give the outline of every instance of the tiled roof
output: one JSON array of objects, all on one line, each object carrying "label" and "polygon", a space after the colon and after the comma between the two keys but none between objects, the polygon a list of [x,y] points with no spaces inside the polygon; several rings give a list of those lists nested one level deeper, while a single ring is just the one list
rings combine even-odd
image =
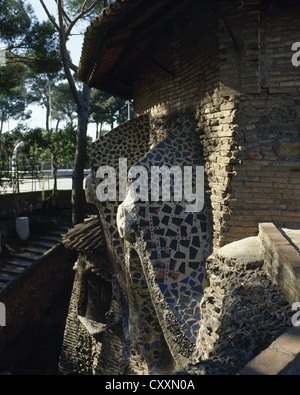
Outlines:
[{"label": "tiled roof", "polygon": [[103,13],[96,18],[87,29],[85,36],[78,72],[79,79],[89,84],[96,67],[104,49],[100,47],[108,40],[111,39],[113,34],[117,33],[117,31],[114,32],[115,24],[125,17],[132,8],[138,4],[142,0],[117,0],[117,1],[110,3],[108,7],[104,9]]},{"label": "tiled roof", "polygon": [[73,249],[79,252],[102,252],[106,249],[106,245],[105,238],[103,234],[99,219],[96,215],[86,220],[82,223],[77,225],[66,234],[63,239],[63,243],[65,247],[69,249]]},{"label": "tiled roof", "polygon": [[78,70],[78,78],[90,86],[115,95],[132,98],[132,89],[134,74],[133,70],[139,60],[145,56],[149,45],[155,38],[161,38],[170,32],[169,26],[173,18],[180,14],[196,0],[118,0],[110,4],[92,23],[86,31],[80,64]]}]

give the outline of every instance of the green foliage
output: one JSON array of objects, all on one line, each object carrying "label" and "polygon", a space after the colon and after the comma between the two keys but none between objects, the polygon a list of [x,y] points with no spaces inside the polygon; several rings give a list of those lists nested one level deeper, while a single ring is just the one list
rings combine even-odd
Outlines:
[{"label": "green foliage", "polygon": [[24,83],[25,75],[26,70],[24,64],[18,63],[9,63],[4,67],[0,67],[0,94],[6,95],[10,94],[12,90],[18,87]]},{"label": "green foliage", "polygon": [[[80,142],[84,133],[83,122],[78,122],[79,126],[76,131],[72,123],[75,112],[79,119],[82,113],[78,109],[87,108],[87,101],[89,96],[84,89],[80,89],[75,77],[72,73],[76,68],[72,63],[65,46],[59,40],[58,32],[67,34],[65,45],[73,28],[86,28],[86,24],[96,17],[103,9],[104,1],[86,0],[65,0],[63,13],[64,19],[62,26],[58,26],[57,18],[53,26],[50,21],[44,22],[38,22],[30,6],[26,5],[26,0],[0,0],[0,42],[5,43],[7,65],[0,68],[0,113],[5,121],[6,117],[26,119],[30,114],[26,110],[26,104],[36,102],[43,103],[49,111],[51,103],[52,119],[70,121],[65,128],[52,130],[50,125],[46,125],[46,129],[31,130],[26,133],[22,131],[19,137],[25,141],[30,165],[34,169],[44,155],[44,160],[52,158],[55,167],[65,163],[74,163],[76,148],[76,134]],[[113,127],[114,122],[121,123],[127,120],[127,105],[125,101],[94,90],[91,103],[91,116],[94,122],[102,126],[107,123]],[[1,157],[8,167],[17,136],[12,133],[4,133],[1,137],[0,131]],[[62,65],[60,48],[65,56],[64,61],[65,65],[64,71],[69,68],[71,79],[65,71],[69,84],[58,84],[59,75]],[[23,100],[24,86],[31,86],[29,95]],[[87,152],[90,153],[91,138],[87,138]],[[78,145],[77,152],[83,155]],[[83,161],[77,161],[79,168]],[[89,167],[89,158],[85,164]],[[28,80],[28,72],[32,73]]]},{"label": "green foliage", "polygon": [[57,187],[57,172],[60,165],[71,163],[74,161],[76,145],[76,132],[72,125],[68,124],[64,129],[56,130],[52,129],[48,130],[44,130],[40,128],[32,129],[24,135],[23,140],[25,142],[28,152],[29,159],[32,171],[42,159],[45,161],[52,161],[54,172],[54,185],[53,194],[55,194]]},{"label": "green foliage", "polygon": [[42,155],[44,141],[43,140],[43,131],[40,127],[35,129],[28,130],[23,136],[23,142],[25,143],[26,155],[26,163],[31,172],[32,177],[37,177],[39,174],[40,166],[39,166]]},{"label": "green foliage", "polygon": [[[73,32],[74,27],[78,33],[78,29],[83,27],[86,23],[87,19],[90,20],[95,17],[96,13],[99,13],[103,4],[102,0],[96,1],[86,0],[76,1],[66,0],[62,2],[57,1],[58,18],[54,19],[50,14],[47,8],[45,0],[40,0],[40,2],[47,13],[49,18],[60,35],[60,45],[65,74],[71,89],[74,100],[76,104],[78,119],[77,135],[76,156],[74,165],[73,190],[72,197],[73,209],[72,218],[74,224],[82,222],[84,217],[83,207],[84,205],[83,180],[84,176],[84,164],[86,157],[86,153],[85,149],[87,141],[87,127],[89,115],[87,110],[90,96],[90,88],[85,84],[83,84],[81,93],[78,89],[72,71],[76,71],[76,67],[71,60],[67,47],[67,42]],[[100,7],[99,10],[95,7]]]},{"label": "green foliage", "polygon": [[[56,185],[56,177],[58,168],[62,165],[70,164],[73,165],[75,157],[76,147],[76,130],[72,124],[68,123],[65,128],[57,130],[47,130],[40,128],[36,128],[28,130],[21,125],[11,132],[3,133],[0,139],[0,183],[1,187],[5,183],[9,185],[11,181],[11,162],[14,150],[18,142],[24,141],[25,145],[22,151],[22,157],[19,163],[19,169],[31,171],[32,176],[38,176],[42,161],[47,162],[53,162],[55,182]],[[88,137],[88,151],[91,147],[92,139]]]},{"label": "green foliage", "polygon": [[41,73],[49,73],[58,72],[62,68],[62,64],[60,52],[54,28],[50,22],[46,21],[41,23],[37,22],[33,25],[24,38],[24,43],[26,50],[23,59],[32,71],[38,74]]},{"label": "green foliage", "polygon": [[93,122],[100,126],[100,132],[102,132],[102,128],[104,124],[109,124],[113,129],[114,122],[120,124],[128,120],[128,102],[121,98],[112,96],[104,92],[97,90],[92,90],[89,109],[90,109],[90,114]]},{"label": "green foliage", "polygon": [[45,144],[43,136],[44,130],[41,128],[34,128],[36,129],[31,129],[26,132],[22,137],[22,141],[27,145],[29,151],[32,147],[40,151],[45,147]]},{"label": "green foliage", "polygon": [[30,154],[38,152],[37,161],[39,161],[43,158],[45,161],[49,161],[53,158],[55,165],[59,166],[68,163],[74,162],[76,142],[76,131],[72,125],[68,124],[64,129],[54,130],[55,129],[46,130],[39,128],[32,129],[26,132],[22,137],[27,149]]},{"label": "green foliage", "polygon": [[30,118],[31,112],[29,111],[26,112],[26,108],[25,93],[23,89],[19,88],[14,88],[11,92],[9,96],[4,95],[0,93],[0,135],[1,137],[4,122],[5,122],[9,119],[21,119],[25,120]]},{"label": "green foliage", "polygon": [[22,125],[16,128],[11,132],[2,134],[0,138],[0,187],[6,186],[10,186],[12,182],[11,171],[11,161],[15,146],[16,146],[17,142],[22,142],[24,134],[22,130]]},{"label": "green foliage", "polygon": [[[67,12],[73,16],[75,16],[82,12],[82,11],[87,10],[95,3],[95,0],[88,0],[84,2],[83,0],[65,0],[65,8]],[[84,16],[84,19],[89,19],[89,20],[102,12],[104,5],[105,1],[101,0],[98,1],[98,2],[93,9]]]},{"label": "green foliage", "polygon": [[53,117],[53,92],[56,88],[56,85],[62,77],[60,74],[48,73],[34,74],[36,73],[29,73],[26,83],[27,89],[27,93],[26,97],[28,103],[39,103],[46,107],[46,130],[50,129],[50,112],[52,109],[52,119]]},{"label": "green foliage", "polygon": [[1,0],[0,5],[0,35],[1,41],[5,44],[9,45],[17,39],[21,42],[25,32],[29,29],[31,25],[32,11],[26,7],[23,0]]},{"label": "green foliage", "polygon": [[6,66],[0,67],[0,93],[9,94],[10,90],[21,84],[24,80],[25,72],[25,66],[35,73],[48,72],[57,72],[62,68],[62,64],[56,30],[49,21],[40,23],[36,19],[30,6],[26,6],[24,0],[0,0],[0,42],[5,45],[6,53]]},{"label": "green foliage", "polygon": [[69,124],[63,129],[56,130],[52,129],[43,132],[44,152],[49,159],[52,155],[54,161],[58,166],[61,164],[71,163],[74,161],[76,145],[76,131],[72,125]]},{"label": "green foliage", "polygon": [[77,107],[72,94],[70,87],[68,83],[61,83],[54,86],[52,92],[52,118],[58,120],[56,121],[66,120],[72,124],[74,119],[77,117]]}]

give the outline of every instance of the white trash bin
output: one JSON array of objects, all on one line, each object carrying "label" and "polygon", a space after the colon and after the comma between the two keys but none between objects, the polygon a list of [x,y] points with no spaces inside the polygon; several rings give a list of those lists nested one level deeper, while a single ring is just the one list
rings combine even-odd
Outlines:
[{"label": "white trash bin", "polygon": [[28,239],[30,234],[29,227],[29,218],[27,217],[17,217],[16,220],[16,230],[18,235],[22,240],[26,240]]}]

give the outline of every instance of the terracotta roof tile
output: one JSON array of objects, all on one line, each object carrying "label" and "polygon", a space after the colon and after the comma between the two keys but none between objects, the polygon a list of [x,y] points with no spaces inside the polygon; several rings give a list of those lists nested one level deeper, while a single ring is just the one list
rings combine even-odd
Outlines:
[{"label": "terracotta roof tile", "polygon": [[140,60],[146,57],[147,48],[155,38],[169,33],[172,19],[180,14],[196,0],[120,0],[110,4],[91,24],[86,31],[78,73],[79,80],[95,88],[108,92],[113,95],[129,98],[133,98],[133,83],[134,75],[133,70]]},{"label": "terracotta roof tile", "polygon": [[77,225],[66,234],[63,239],[63,243],[65,247],[69,249],[73,249],[79,252],[93,252],[97,251],[100,252],[106,250],[106,245],[105,238],[103,234],[99,219],[96,215],[88,219],[82,223]]},{"label": "terracotta roof tile", "polygon": [[125,17],[130,10],[138,4],[142,0],[117,0],[117,1],[110,3],[108,7],[104,9],[102,13],[95,19],[87,29],[85,36],[81,58],[78,70],[78,75],[79,79],[89,84],[89,81],[91,71],[90,67],[93,67],[97,61],[99,45],[105,41],[105,37],[111,34],[115,24]]}]

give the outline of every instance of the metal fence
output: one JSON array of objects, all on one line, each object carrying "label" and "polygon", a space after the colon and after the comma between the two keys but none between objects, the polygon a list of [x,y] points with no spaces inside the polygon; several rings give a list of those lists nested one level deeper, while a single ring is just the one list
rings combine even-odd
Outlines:
[{"label": "metal fence", "polygon": [[[43,191],[52,190],[54,185],[54,179],[53,175],[51,171],[41,171],[33,176],[31,172],[21,171],[20,172],[14,173],[10,172],[6,177],[1,177],[0,194],[17,193],[28,192]],[[72,170],[63,169],[58,171],[57,181],[58,189],[62,189],[67,190],[72,188]]]}]

